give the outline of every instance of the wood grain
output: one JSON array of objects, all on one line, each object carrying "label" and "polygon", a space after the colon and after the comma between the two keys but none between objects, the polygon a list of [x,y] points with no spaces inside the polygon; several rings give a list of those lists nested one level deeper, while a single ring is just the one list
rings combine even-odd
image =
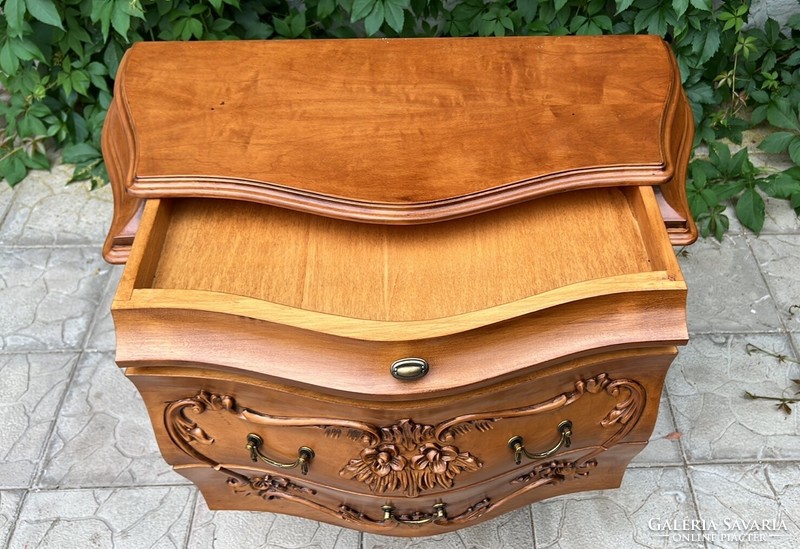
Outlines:
[{"label": "wood grain", "polygon": [[[385,531],[386,525],[355,525],[326,511],[318,515],[307,503],[319,504],[329,511],[346,505],[373,518],[379,518],[381,505],[389,501],[402,511],[415,510],[424,511],[437,501],[446,501],[451,516],[488,496],[501,513],[529,502],[573,490],[608,488],[608,476],[620,477],[629,459],[642,449],[654,426],[664,374],[676,351],[672,347],[600,354],[563,363],[514,380],[447,398],[440,397],[394,403],[341,399],[236,375],[191,368],[130,368],[127,373],[145,397],[163,454],[178,471],[199,484],[210,504],[223,509],[277,510],[370,531]],[[456,474],[453,487],[432,486],[413,498],[405,497],[401,488],[374,495],[363,482],[338,473],[369,444],[359,437],[329,436],[318,424],[335,425],[337,421],[362,422],[388,427],[406,417],[417,424],[435,424],[451,417],[510,408],[521,409],[539,402],[552,403],[540,413],[523,418],[496,419],[489,428],[460,431],[448,444],[475,457],[482,465],[476,470]],[[261,425],[250,414],[240,418],[224,409],[187,408],[186,416],[213,441],[189,448],[192,453],[199,452],[199,461],[178,448],[165,427],[164,404],[192,396],[200,386],[208,394],[236,394],[236,405],[274,416],[277,422],[295,422],[295,426]],[[591,392],[562,403],[557,397],[561,394],[574,394],[576,380],[593,379],[606,374],[611,379],[636,378],[643,386],[642,414],[629,420],[629,426],[616,422],[600,428],[600,423],[616,405],[631,397],[625,390]],[[274,508],[259,498],[234,493],[227,485],[227,470],[249,477],[270,475],[314,491],[303,493],[305,505]],[[290,461],[300,445],[309,445],[317,451],[307,476],[251,463],[243,444],[248,432],[257,432],[270,446],[263,450],[277,459]],[[598,463],[586,476],[529,488],[513,480],[550,461],[576,461],[593,452]],[[556,425],[565,417],[574,420],[573,445],[548,460],[528,461],[516,466],[506,441],[513,435],[523,436],[530,449],[552,447]],[[453,529],[432,525],[423,528],[393,527],[392,535],[426,535]],[[629,433],[612,444],[604,443],[622,428]],[[459,526],[473,525],[489,517],[480,516]]]},{"label": "wood grain", "polygon": [[608,36],[385,40],[338,40],[201,43],[138,43],[125,55],[116,80],[114,115],[107,120],[103,147],[118,205],[105,255],[110,261],[124,261],[130,222],[142,198],[185,196],[223,198],[259,202],[330,217],[374,223],[413,224],[453,219],[568,190],[599,186],[660,185],[671,188],[664,196],[679,218],[671,231],[677,241],[696,238],[685,198],[685,157],[681,154],[691,143],[691,118],[671,51],[659,38],[646,36]]},{"label": "wood grain", "polygon": [[[619,189],[601,189],[553,196],[489,213],[442,223],[405,227],[352,223],[256,204],[240,202],[223,203],[208,199],[180,200],[175,203],[152,288],[161,289],[200,290],[238,295],[295,308],[345,317],[389,321],[411,321],[441,318],[486,309],[578,283],[652,270],[636,219],[630,215],[628,200]],[[601,249],[580,245],[586,241],[600,243]]]}]

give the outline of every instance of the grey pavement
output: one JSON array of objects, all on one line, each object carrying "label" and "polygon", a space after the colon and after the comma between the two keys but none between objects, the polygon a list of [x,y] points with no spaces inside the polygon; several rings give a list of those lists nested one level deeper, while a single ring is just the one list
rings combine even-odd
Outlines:
[{"label": "grey pavement", "polygon": [[[108,308],[122,269],[104,263],[99,252],[112,211],[111,189],[89,191],[84,183],[65,186],[70,167],[57,166],[52,172],[34,172],[13,191],[0,185],[0,546],[12,548],[307,548],[603,548],[654,547],[797,548],[800,540],[800,404],[788,415],[772,401],[744,399],[745,392],[774,397],[794,397],[800,370],[800,221],[784,201],[768,200],[768,218],[758,238],[735,224],[722,242],[703,239],[679,255],[690,290],[688,311],[691,339],[670,370],[652,443],[633,461],[620,489],[579,493],[546,500],[459,532],[428,538],[406,539],[364,534],[303,519],[266,513],[210,511],[195,488],[163,463],[142,401],[113,361],[114,331]],[[759,165],[781,165],[780,157],[759,155]]]}]

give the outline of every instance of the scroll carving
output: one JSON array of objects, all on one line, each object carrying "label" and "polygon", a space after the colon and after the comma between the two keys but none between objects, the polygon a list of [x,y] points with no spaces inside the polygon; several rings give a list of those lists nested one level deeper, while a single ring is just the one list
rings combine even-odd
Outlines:
[{"label": "scroll carving", "polygon": [[[537,464],[526,473],[513,479],[511,485],[519,487],[496,502],[485,498],[458,515],[441,518],[431,517],[430,523],[443,524],[468,523],[522,494],[538,487],[587,477],[597,465],[596,457],[628,434],[641,417],[646,401],[645,390],[638,382],[624,379],[613,380],[604,373],[575,383],[573,389],[542,402],[525,407],[458,416],[435,425],[419,424],[406,417],[391,425],[381,427],[364,422],[326,418],[294,418],[273,416],[240,407],[232,396],[212,394],[203,390],[194,396],[169,403],[165,410],[165,427],[174,444],[185,453],[228,476],[227,484],[237,494],[270,500],[278,498],[293,501],[352,524],[374,528],[393,528],[401,522],[374,518],[343,505],[333,508],[315,501],[316,491],[295,482],[288,477],[268,475],[248,477],[220,464],[199,450],[214,445],[214,439],[198,425],[197,417],[209,411],[231,414],[244,422],[259,425],[314,428],[321,429],[331,438],[344,437],[366,446],[339,471],[342,477],[366,484],[372,493],[402,492],[406,497],[414,497],[438,487],[444,489],[452,488],[458,475],[480,469],[484,462],[455,445],[455,439],[471,431],[486,432],[505,419],[528,417],[565,408],[587,395],[605,393],[616,400],[616,405],[599,421],[602,427],[612,430],[609,437],[598,447],[574,460],[552,460]],[[423,512],[393,515],[403,521],[429,517]]]}]

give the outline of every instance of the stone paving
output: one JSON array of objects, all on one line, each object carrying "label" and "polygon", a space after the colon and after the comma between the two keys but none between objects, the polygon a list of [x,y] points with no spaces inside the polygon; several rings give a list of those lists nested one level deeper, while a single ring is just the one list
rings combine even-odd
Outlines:
[{"label": "stone paving", "polygon": [[[544,501],[457,533],[422,539],[405,539],[363,534],[303,519],[269,514],[209,510],[196,489],[161,460],[145,410],[136,392],[113,362],[114,332],[108,309],[122,269],[105,264],[99,253],[113,206],[109,188],[89,192],[84,184],[65,186],[70,169],[59,165],[51,172],[34,172],[13,191],[0,184],[0,546],[14,548],[305,548],[517,548],[738,547],[800,548],[800,408],[788,416],[770,402],[744,399],[745,390],[761,395],[792,396],[799,378],[800,318],[800,220],[783,201],[770,201],[763,233],[757,238],[732,221],[732,230],[721,243],[703,239],[679,256],[690,288],[688,308],[691,339],[670,370],[652,443],[634,462],[620,489],[576,494]],[[788,358],[783,362],[762,352],[748,353],[749,344]],[[767,527],[737,539],[754,522]],[[761,164],[775,163],[774,157],[762,157]]]}]

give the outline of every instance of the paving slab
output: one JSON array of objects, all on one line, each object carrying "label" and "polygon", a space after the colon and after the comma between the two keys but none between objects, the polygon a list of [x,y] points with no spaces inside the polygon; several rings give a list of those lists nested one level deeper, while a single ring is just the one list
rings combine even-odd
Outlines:
[{"label": "paving slab", "polygon": [[20,491],[6,490],[0,490],[0,547],[6,547],[10,535],[15,523],[24,492]]},{"label": "paving slab", "polygon": [[777,409],[775,402],[747,399],[744,392],[767,396],[791,396],[796,388],[791,380],[800,377],[798,365],[778,360],[760,352],[748,352],[748,343],[767,351],[793,357],[793,351],[786,334],[752,334],[748,335],[711,335],[695,336],[681,352],[667,375],[667,387],[678,431],[682,433],[681,441],[688,463],[716,461],[797,460],[800,456],[800,413],[787,414]]},{"label": "paving slab", "polygon": [[800,233],[800,218],[787,200],[768,197],[764,197],[765,205],[765,221],[759,238],[772,234],[796,234]]},{"label": "paving slab", "polygon": [[0,354],[0,442],[0,489],[17,488],[29,488],[38,464],[42,456],[71,373],[78,357],[78,353],[32,353],[28,354]]},{"label": "paving slab", "polygon": [[671,410],[666,394],[662,394],[656,424],[649,443],[642,452],[637,455],[631,462],[630,467],[646,467],[670,465],[683,465],[683,458],[680,443],[681,434],[677,432]]},{"label": "paving slab", "polygon": [[45,350],[77,349],[82,346],[106,285],[109,269],[94,247],[43,248],[0,248],[0,345],[0,351]]},{"label": "paving slab", "polygon": [[120,279],[125,266],[113,265],[109,267],[109,280],[102,299],[99,305],[96,319],[87,344],[87,349],[102,351],[115,351],[116,347],[115,330],[113,320],[111,314],[111,305]]},{"label": "paving slab", "polygon": [[12,188],[8,184],[4,182],[0,182],[0,225],[2,227],[3,221],[6,217],[8,213],[13,200],[14,192]]},{"label": "paving slab", "polygon": [[[66,185],[72,174],[72,166],[58,165],[51,171],[31,171],[27,177],[15,187],[13,205],[0,226],[0,245],[61,245],[99,243],[103,242],[113,214],[113,198],[109,185],[92,192],[87,181]],[[0,195],[0,212],[2,209],[2,195]]]},{"label": "paving slab", "polygon": [[96,548],[111,549],[180,548],[185,546],[196,494],[191,486],[111,489],[43,491],[29,493],[23,505],[9,544],[10,549],[48,548],[57,549],[79,549]]},{"label": "paving slab", "polygon": [[713,464],[690,467],[689,473],[696,496],[699,515],[702,522],[681,533],[685,535],[705,536],[708,547],[746,549],[744,548],[795,549],[800,546],[800,464],[794,463],[745,464]]},{"label": "paving slab", "polygon": [[210,511],[201,495],[198,496],[188,547],[194,549],[226,549],[233,548],[266,549],[314,548],[323,549],[352,549],[360,547],[360,534],[355,531],[306,519],[270,513],[231,511]]},{"label": "paving slab", "polygon": [[406,538],[363,534],[363,549],[462,549],[467,547],[471,549],[529,549],[533,547],[533,536],[530,507],[526,506],[517,510],[480,524],[454,532],[441,535],[421,538]]},{"label": "paving slab", "polygon": [[612,549],[637,547],[660,548],[698,547],[697,544],[672,544],[657,527],[667,521],[685,517],[697,518],[687,477],[682,468],[633,469],[628,470],[619,489],[579,493],[555,498],[532,505],[536,548],[593,549]]},{"label": "paving slab", "polygon": [[750,244],[763,274],[775,300],[786,327],[793,331],[800,331],[800,234],[794,235],[764,235],[756,239],[751,239]]},{"label": "paving slab", "polygon": [[135,387],[115,364],[111,353],[86,352],[78,364],[74,379],[65,397],[37,483],[39,488],[110,486],[130,486],[172,484],[188,484],[188,480],[172,471],[159,452],[145,405]]},{"label": "paving slab", "polygon": [[699,240],[687,250],[686,254],[679,255],[681,267],[689,289],[687,305],[688,326],[690,333],[697,334],[705,333],[772,332],[781,330],[781,324],[775,304],[744,236],[726,236],[722,242],[707,238]]}]

